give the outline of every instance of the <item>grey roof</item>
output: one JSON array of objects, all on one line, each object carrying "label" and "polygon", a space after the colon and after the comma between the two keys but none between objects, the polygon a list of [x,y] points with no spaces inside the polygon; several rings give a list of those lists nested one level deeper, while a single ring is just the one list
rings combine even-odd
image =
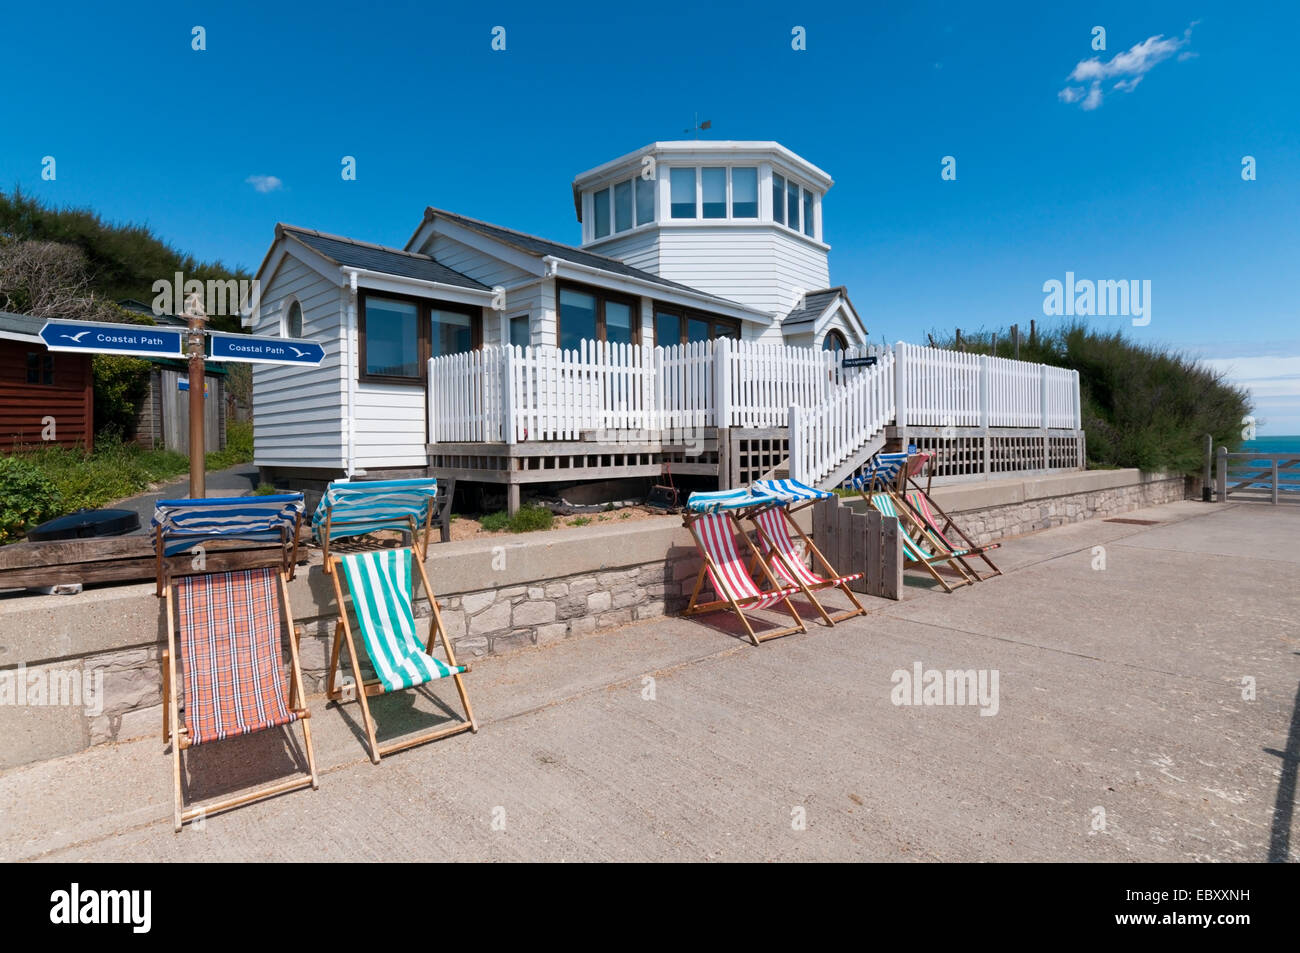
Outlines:
[{"label": "grey roof", "polygon": [[848,301],[847,291],[842,287],[838,287],[809,292],[805,294],[803,307],[792,311],[782,322],[782,327],[813,322],[822,315],[837,297],[842,296]]},{"label": "grey roof", "polygon": [[628,265],[616,259],[586,251],[575,247],[488,223],[430,206],[426,211],[425,220],[436,217],[448,220],[500,241],[536,257],[550,256],[626,277],[634,278],[713,299],[734,307],[746,307],[738,303],[656,275]]},{"label": "grey roof", "polygon": [[0,311],[0,332],[6,332],[37,336],[47,320],[28,315],[18,314]]},{"label": "grey roof", "polygon": [[124,309],[131,312],[149,316],[154,320],[156,324],[167,326],[183,326],[188,327],[188,319],[171,314],[155,314],[153,308],[149,305],[136,299],[127,298],[118,300],[118,305]]},{"label": "grey roof", "polygon": [[295,238],[338,265],[433,282],[476,290],[490,290],[487,286],[438,262],[430,256],[327,234],[312,230],[282,224],[277,227],[277,232]]}]

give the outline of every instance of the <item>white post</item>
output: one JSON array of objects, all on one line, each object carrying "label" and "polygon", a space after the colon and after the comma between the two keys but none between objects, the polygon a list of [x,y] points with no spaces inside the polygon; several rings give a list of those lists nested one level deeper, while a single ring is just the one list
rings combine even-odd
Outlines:
[{"label": "white post", "polygon": [[979,426],[985,429],[989,427],[990,416],[989,411],[990,383],[990,364],[988,355],[981,355],[979,361],[980,385],[979,383],[980,393],[979,398],[980,404]]},{"label": "white post", "polygon": [[906,403],[907,371],[905,352],[907,346],[905,342],[899,340],[895,345],[895,368],[894,372],[895,394],[895,423],[898,428],[905,428],[907,424]]},{"label": "white post", "polygon": [[434,444],[438,442],[437,423],[436,383],[434,372],[435,361],[431,357],[427,363],[426,385],[427,391],[427,431],[427,443]]},{"label": "white post", "polygon": [[728,337],[714,340],[714,389],[715,427],[722,429],[730,426],[731,404],[730,369],[730,345]]},{"label": "white post", "polygon": [[503,439],[506,444],[516,444],[515,423],[514,379],[513,371],[515,352],[515,346],[506,345],[502,362],[502,372],[503,376],[501,392],[502,408]]},{"label": "white post", "polygon": [[1039,364],[1040,389],[1040,421],[1039,426],[1044,429],[1047,429],[1049,424],[1048,411],[1049,403],[1047,365]]},{"label": "white post", "polygon": [[805,462],[801,450],[801,442],[799,433],[800,419],[800,409],[796,404],[789,407],[788,432],[789,457],[788,466],[791,479],[806,483],[804,471]]},{"label": "white post", "polygon": [[1074,427],[1073,429],[1077,431],[1081,429],[1081,392],[1079,371],[1073,371],[1074,393],[1073,397],[1074,417]]}]

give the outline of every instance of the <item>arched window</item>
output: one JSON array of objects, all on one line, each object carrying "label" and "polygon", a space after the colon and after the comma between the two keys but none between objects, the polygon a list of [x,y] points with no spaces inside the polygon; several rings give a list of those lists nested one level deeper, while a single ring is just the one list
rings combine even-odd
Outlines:
[{"label": "arched window", "polygon": [[301,338],[303,334],[303,320],[301,304],[296,299],[289,305],[281,330],[283,337],[294,338]]},{"label": "arched window", "polygon": [[845,338],[842,333],[837,330],[830,330],[823,339],[822,345],[822,349],[828,351],[842,351],[847,350],[848,346]]}]

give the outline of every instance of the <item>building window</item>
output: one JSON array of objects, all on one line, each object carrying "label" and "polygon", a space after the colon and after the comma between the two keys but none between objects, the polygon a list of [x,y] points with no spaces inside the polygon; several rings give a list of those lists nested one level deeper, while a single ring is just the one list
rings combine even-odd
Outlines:
[{"label": "building window", "polygon": [[731,179],[732,191],[731,206],[733,218],[758,218],[758,190],[757,169],[752,167],[739,167],[731,169]]},{"label": "building window", "polygon": [[26,356],[26,380],[27,384],[48,385],[54,385],[54,356],[48,353],[28,352]]},{"label": "building window", "polygon": [[814,216],[814,198],[812,193],[807,190],[803,190],[803,233],[809,237],[815,237]]},{"label": "building window", "polygon": [[655,182],[638,176],[635,180],[636,222],[638,226],[653,222],[655,215]]},{"label": "building window", "polygon": [[633,219],[632,196],[632,179],[618,184],[614,187],[614,231],[619,232],[628,230],[632,227]]},{"label": "building window", "polygon": [[610,202],[609,189],[603,189],[593,193],[593,232],[595,238],[601,238],[610,234]]},{"label": "building window", "polygon": [[303,318],[301,304],[295,299],[290,305],[287,311],[284,323],[281,330],[283,337],[294,338],[301,338],[303,334]]},{"label": "building window", "polygon": [[583,340],[633,344],[639,343],[639,304],[635,299],[605,291],[579,286],[561,285],[559,293],[558,338],[560,348],[566,350],[578,350]]},{"label": "building window", "polygon": [[374,294],[363,291],[358,310],[360,349],[360,379],[403,383],[423,380],[427,358],[469,351],[481,346],[481,311],[472,307],[413,298]]},{"label": "building window", "polygon": [[774,173],[772,177],[772,198],[773,218],[777,223],[785,224],[785,181],[783,177]]},{"label": "building window", "polygon": [[670,169],[671,206],[670,213],[672,218],[697,218],[696,168],[676,168]]},{"label": "building window", "polygon": [[679,310],[668,306],[657,306],[655,310],[655,345],[664,347],[712,340],[724,337],[734,339],[740,339],[740,325],[737,321],[703,313]]},{"label": "building window", "polygon": [[800,187],[793,182],[787,180],[787,195],[788,199],[787,210],[787,223],[790,228],[796,231],[800,231]]},{"label": "building window", "polygon": [[847,341],[842,333],[837,330],[830,330],[823,339],[822,345],[822,349],[826,351],[844,351],[848,349]]},{"label": "building window", "polygon": [[723,167],[706,167],[701,169],[702,217],[706,219],[723,219],[727,217],[727,169]]},{"label": "building window", "polygon": [[531,343],[530,327],[528,314],[509,319],[509,341],[512,346],[519,347],[528,347]]}]

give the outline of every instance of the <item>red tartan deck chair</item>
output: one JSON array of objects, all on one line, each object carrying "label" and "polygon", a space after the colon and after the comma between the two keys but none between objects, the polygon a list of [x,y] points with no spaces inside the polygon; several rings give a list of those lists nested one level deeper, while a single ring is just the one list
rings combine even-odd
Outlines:
[{"label": "red tartan deck chair", "polygon": [[[303,507],[301,493],[271,497],[160,501],[154,519],[168,642],[163,658],[163,739],[173,749],[174,829],[181,832],[184,822],[303,787],[318,787],[307,705],[299,659],[300,630],[294,626],[287,590],[289,567],[282,563],[287,544],[273,551],[281,566],[171,576],[166,556],[189,551],[200,539],[289,540],[289,519],[295,546]],[[293,777],[218,800],[185,807],[182,783],[182,751],[298,722],[301,727],[307,769]],[[289,672],[286,680],[281,641],[289,642]],[[182,709],[177,663],[183,671],[184,704]]]}]

